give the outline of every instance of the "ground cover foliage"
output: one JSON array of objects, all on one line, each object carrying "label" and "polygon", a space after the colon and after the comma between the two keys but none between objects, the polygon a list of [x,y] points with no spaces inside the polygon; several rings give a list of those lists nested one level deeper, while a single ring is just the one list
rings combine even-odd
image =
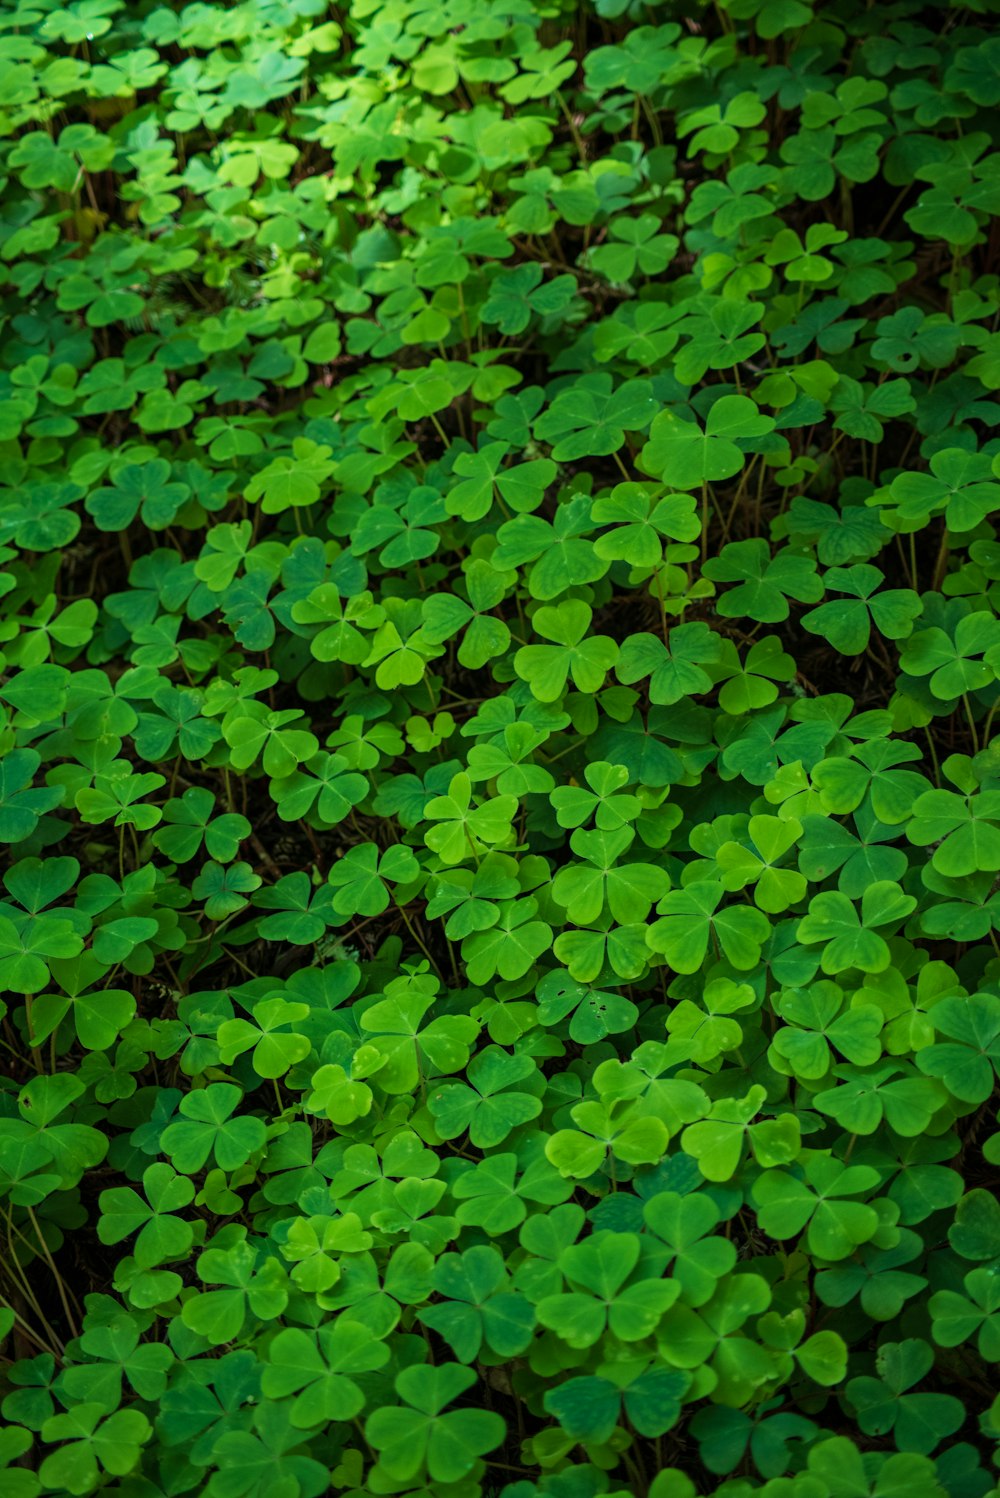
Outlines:
[{"label": "ground cover foliage", "polygon": [[980,1498],[995,1491],[1000,1305],[996,1068],[1000,1057],[1000,758],[993,732],[1000,672],[999,411],[1000,42],[993,5],[724,0],[713,6],[548,0],[253,0],[231,5],[12,0],[0,15],[2,364],[0,902],[3,1492],[273,1498],[376,1494],[823,1498]]}]

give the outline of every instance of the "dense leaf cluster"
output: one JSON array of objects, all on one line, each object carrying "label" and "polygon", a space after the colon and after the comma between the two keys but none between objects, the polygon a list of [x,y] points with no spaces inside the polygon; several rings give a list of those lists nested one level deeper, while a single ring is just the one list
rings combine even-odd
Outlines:
[{"label": "dense leaf cluster", "polygon": [[159,1498],[317,1498],[328,1492],[519,1498],[984,1498],[994,1493],[999,1348],[1000,742],[1000,503],[1000,40],[996,4],[782,0],[240,0],[240,4],[11,0],[0,15],[0,838],[7,849],[0,906],[1,1491]]}]

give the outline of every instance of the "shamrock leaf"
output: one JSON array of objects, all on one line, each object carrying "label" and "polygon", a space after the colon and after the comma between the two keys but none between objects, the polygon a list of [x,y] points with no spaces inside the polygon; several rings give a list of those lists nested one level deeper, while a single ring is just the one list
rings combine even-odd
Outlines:
[{"label": "shamrock leaf", "polygon": [[253,900],[255,906],[273,912],[256,921],[257,932],[266,940],[291,942],[296,945],[310,945],[321,940],[330,924],[334,924],[332,892],[327,888],[314,889],[308,875],[302,870],[282,877],[270,886],[265,886],[257,891]]},{"label": "shamrock leaf", "polygon": [[992,791],[972,796],[941,789],[925,791],[912,804],[913,819],[907,823],[906,834],[909,841],[920,847],[935,845],[931,858],[935,868],[949,878],[961,878],[981,869],[993,873],[1000,868],[1000,793]]},{"label": "shamrock leaf", "polygon": [[660,917],[649,929],[648,942],[653,951],[662,954],[672,969],[681,973],[695,973],[705,961],[710,943],[740,970],[752,969],[760,959],[761,948],[770,934],[770,923],[761,911],[745,905],[721,907],[726,892],[724,885],[711,880],[692,882],[684,888],[669,891],[656,906]]},{"label": "shamrock leaf", "polygon": [[581,692],[592,694],[599,690],[618,655],[617,645],[609,637],[589,634],[592,610],[579,600],[567,600],[558,606],[544,606],[537,611],[532,621],[533,630],[554,644],[523,646],[515,655],[514,666],[518,675],[529,683],[534,697],[543,702],[556,702],[565,690],[567,678],[571,676],[574,684]]},{"label": "shamrock leaf", "polygon": [[677,1370],[648,1367],[635,1376],[634,1361],[617,1369],[608,1369],[609,1376],[583,1376],[570,1379],[545,1395],[545,1407],[556,1416],[561,1426],[571,1438],[599,1444],[609,1441],[622,1414],[640,1435],[661,1435],[675,1424],[680,1414],[682,1400],[690,1384],[690,1376]]},{"label": "shamrock leaf", "polygon": [[536,1067],[530,1057],[509,1055],[497,1047],[488,1047],[473,1058],[467,1070],[468,1082],[438,1086],[429,1097],[428,1104],[441,1138],[453,1138],[468,1130],[471,1141],[478,1148],[493,1148],[507,1138],[513,1129],[539,1115],[542,1106],[537,1096],[518,1090],[516,1085],[536,1076]]},{"label": "shamrock leaf", "polygon": [[[901,667],[911,676],[930,676],[929,687],[936,697],[946,700],[988,687],[997,675],[991,660],[1000,646],[1000,621],[985,612],[971,612],[961,617],[951,632],[936,626],[912,634],[901,652]],[[981,659],[989,654],[990,660]]]},{"label": "shamrock leaf", "polygon": [[616,452],[624,445],[626,431],[645,430],[656,413],[656,402],[648,381],[629,380],[615,388],[612,377],[604,372],[585,376],[575,382],[570,390],[560,393],[533,425],[535,438],[551,444],[551,457],[557,463],[575,462],[586,456],[602,456]]},{"label": "shamrock leaf", "polygon": [[115,1244],[136,1233],[132,1251],[137,1264],[145,1268],[184,1258],[195,1240],[195,1229],[192,1223],[175,1215],[194,1200],[195,1186],[185,1176],[176,1174],[169,1164],[157,1162],[143,1172],[142,1182],[145,1199],[130,1187],[111,1188],[101,1193],[98,1233],[102,1243]]},{"label": "shamrock leaf", "polygon": [[409,883],[419,876],[419,866],[411,850],[401,845],[395,845],[380,855],[377,846],[371,843],[352,846],[332,867],[327,880],[334,889],[333,907],[339,914],[371,916],[380,914],[388,907],[390,900],[388,883]]},{"label": "shamrock leaf", "polygon": [[438,854],[445,864],[458,864],[471,857],[475,859],[491,845],[505,842],[510,834],[510,826],[519,804],[514,796],[499,796],[476,805],[472,804],[472,784],[467,774],[460,772],[453,777],[446,795],[431,798],[424,810],[425,817],[438,824],[427,831],[424,839],[428,847]]},{"label": "shamrock leaf", "polygon": [[927,525],[933,516],[942,514],[949,531],[960,533],[972,530],[997,509],[1000,487],[993,481],[994,469],[986,454],[971,453],[959,448],[946,448],[930,456],[930,474],[903,472],[893,480],[886,494],[870,496],[866,504],[878,503],[880,515],[902,533],[912,533]]},{"label": "shamrock leaf", "polygon": [[596,760],[584,768],[586,787],[575,785],[559,786],[551,791],[550,798],[560,825],[565,828],[576,828],[592,818],[600,830],[614,831],[634,820],[641,814],[641,804],[637,797],[623,791],[630,782],[629,770],[624,766]]},{"label": "shamrock leaf", "polygon": [[641,453],[642,469],[677,489],[695,489],[707,482],[715,483],[734,476],[744,467],[745,455],[738,442],[764,436],[774,428],[774,420],[761,414],[752,400],[743,395],[722,396],[712,406],[703,431],[697,424],[668,410],[661,412],[652,423],[648,441]]},{"label": "shamrock leaf", "polygon": [[638,1011],[634,1003],[622,995],[596,990],[572,980],[568,975],[556,970],[545,975],[536,990],[539,1001],[539,1022],[545,1026],[557,1025],[569,1015],[569,1036],[579,1043],[590,1044],[607,1036],[629,1030],[634,1024]]},{"label": "shamrock leaf", "polygon": [[776,867],[797,841],[802,834],[802,825],[793,818],[783,819],[764,815],[750,818],[748,832],[753,844],[749,847],[737,842],[724,843],[718,850],[716,861],[723,876],[722,881],[726,890],[739,890],[752,883],[754,887],[754,899],[759,908],[769,914],[779,913],[801,899],[807,887],[805,877],[794,870]]},{"label": "shamrock leaf", "polygon": [[420,1310],[420,1322],[442,1335],[461,1363],[471,1363],[485,1346],[502,1357],[513,1357],[523,1352],[530,1341],[535,1323],[535,1310],[525,1296],[509,1289],[503,1257],[493,1246],[472,1246],[461,1254],[443,1254],[436,1264],[433,1276],[434,1289],[444,1298],[443,1303]]},{"label": "shamrock leaf", "polygon": [[190,493],[185,484],[169,481],[171,466],[163,459],[143,464],[127,466],[120,470],[112,487],[96,489],[88,496],[85,507],[100,529],[109,531],[124,530],[140,515],[144,525],[154,530],[163,530],[171,524]]},{"label": "shamrock leaf", "polygon": [[608,242],[589,251],[588,264],[611,282],[623,283],[633,279],[637,272],[646,277],[653,276],[664,270],[674,256],[680,244],[674,235],[657,233],[661,221],[652,214],[642,214],[634,218],[623,217],[613,220],[608,227]]},{"label": "shamrock leaf", "polygon": [[766,340],[762,333],[753,331],[763,315],[763,307],[752,303],[741,305],[732,300],[722,299],[715,303],[707,315],[696,314],[681,320],[678,331],[689,336],[689,340],[675,361],[676,376],[684,385],[694,385],[701,380],[709,369],[719,370],[732,368],[752,357],[764,347]]},{"label": "shamrock leaf", "polygon": [[475,1372],[461,1364],[445,1363],[436,1367],[414,1366],[403,1370],[395,1380],[396,1392],[405,1403],[377,1408],[365,1423],[365,1437],[379,1455],[379,1466],[393,1481],[409,1481],[425,1470],[434,1482],[456,1482],[475,1470],[479,1458],[502,1442],[506,1425],[497,1413],[466,1407],[449,1411],[445,1408],[475,1383]]},{"label": "shamrock leaf", "polygon": [[491,284],[489,295],[481,309],[480,316],[484,323],[497,325],[503,334],[512,335],[522,333],[528,326],[533,312],[545,318],[557,314],[569,304],[575,292],[575,281],[571,275],[556,276],[544,284],[542,267],[535,262],[529,262],[510,270],[500,270]]},{"label": "shamrock leaf", "polygon": [[717,1284],[732,1268],[736,1260],[736,1249],[729,1240],[711,1232],[721,1222],[721,1215],[711,1198],[699,1193],[683,1196],[675,1192],[661,1192],[649,1198],[643,1206],[643,1219],[649,1230],[671,1250],[671,1277],[679,1284],[684,1302],[697,1308],[711,1298]]},{"label": "shamrock leaf", "polygon": [[138,1466],[144,1445],[152,1436],[152,1427],[144,1414],[134,1409],[119,1409],[109,1415],[102,1403],[91,1401],[76,1404],[68,1411],[50,1416],[41,1427],[42,1439],[47,1445],[58,1445],[42,1462],[39,1473],[42,1482],[46,1487],[76,1495],[89,1493],[98,1485],[101,1471],[112,1476],[126,1476]]},{"label": "shamrock leaf", "polygon": [[33,749],[13,749],[0,759],[0,840],[7,843],[21,842],[33,833],[41,816],[60,805],[65,795],[65,787],[33,786],[32,782],[42,759]]},{"label": "shamrock leaf", "polygon": [[893,881],[878,881],[864,890],[860,915],[848,897],[839,891],[824,891],[812,898],[808,913],[798,924],[798,940],[806,944],[825,942],[821,963],[824,972],[832,975],[855,967],[865,972],[879,973],[889,965],[890,955],[888,944],[875,928],[900,922],[916,905],[915,897],[906,895]]},{"label": "shamrock leaf", "polygon": [[240,844],[251,832],[250,822],[239,813],[226,812],[214,817],[215,799],[209,790],[193,785],[178,798],[168,800],[163,809],[163,824],[153,835],[153,844],[175,863],[188,862],[195,857],[202,845],[213,860],[226,864],[235,858]]},{"label": "shamrock leaf", "polygon": [[884,577],[878,568],[858,564],[848,569],[832,568],[824,577],[824,588],[851,595],[843,600],[828,602],[804,615],[801,622],[804,628],[827,639],[844,655],[859,655],[868,648],[872,622],[881,634],[890,639],[900,639],[912,634],[914,621],[922,610],[921,600],[908,589],[889,589],[876,593]]},{"label": "shamrock leaf", "polygon": [[262,1381],[262,1391],[267,1398],[280,1399],[295,1395],[290,1410],[291,1423],[298,1428],[307,1429],[317,1424],[354,1419],[365,1406],[365,1393],[350,1375],[383,1368],[389,1358],[389,1348],[376,1339],[368,1328],[342,1315],[334,1326],[311,1333],[294,1326],[280,1331],[270,1344]]},{"label": "shamrock leaf", "polygon": [[1000,1296],[998,1292],[998,1278],[994,1269],[981,1267],[966,1274],[963,1281],[964,1295],[948,1290],[940,1290],[931,1296],[928,1303],[932,1321],[932,1335],[938,1346],[949,1348],[972,1342],[974,1337],[979,1355],[988,1362],[1000,1362]]},{"label": "shamrock leaf", "polygon": [[178,1170],[187,1176],[200,1171],[211,1156],[223,1170],[232,1170],[245,1163],[263,1145],[266,1131],[261,1119],[246,1115],[233,1116],[242,1096],[241,1089],[228,1083],[213,1083],[200,1091],[187,1094],[180,1103],[181,1120],[168,1126],[161,1138],[161,1146]]},{"label": "shamrock leaf", "polygon": [[720,650],[718,638],[705,623],[699,621],[678,626],[671,631],[669,646],[653,635],[644,633],[631,635],[619,652],[616,671],[619,680],[629,685],[648,677],[650,700],[654,703],[671,706],[689,696],[708,692],[713,684],[713,677],[703,668],[718,662]]},{"label": "shamrock leaf", "polygon": [[783,551],[773,558],[766,542],[760,538],[726,545],[718,558],[711,558],[704,564],[703,573],[716,582],[732,582],[740,585],[722,594],[718,606],[720,612],[731,617],[749,616],[761,622],[774,623],[789,618],[788,597],[803,602],[813,602],[822,596],[822,584],[816,575],[814,560]]},{"label": "shamrock leaf", "polygon": [[616,485],[608,496],[595,500],[591,516],[597,524],[612,524],[614,529],[598,537],[594,543],[596,555],[609,560],[625,560],[637,567],[654,567],[662,561],[665,540],[688,542],[697,539],[701,529],[694,498],[684,494],[670,494],[659,497],[659,486],[629,482]]},{"label": "shamrock leaf", "polygon": [[253,1021],[236,1018],[222,1022],[217,1033],[221,1058],[227,1066],[239,1055],[252,1049],[251,1063],[258,1076],[270,1080],[282,1076],[309,1053],[310,1043],[304,1035],[297,1033],[291,1027],[305,1019],[309,1012],[309,1005],[290,1002],[281,997],[264,1000],[252,1007]]},{"label": "shamrock leaf", "polygon": [[508,982],[523,977],[542,954],[548,950],[553,939],[550,925],[534,918],[538,913],[538,902],[532,899],[506,903],[501,909],[496,922],[487,930],[469,935],[462,943],[462,954],[466,962],[468,976],[473,983],[484,984],[496,974]]},{"label": "shamrock leaf", "polygon": [[424,1025],[423,1020],[434,1001],[433,991],[427,992],[427,984],[417,984],[406,978],[397,978],[386,986],[386,996],[367,1008],[361,1018],[361,1025],[371,1038],[369,1043],[378,1060],[376,1072],[379,1087],[384,1091],[395,1094],[411,1092],[428,1066],[441,1075],[461,1070],[468,1060],[470,1045],[478,1034],[478,1024],[468,1015],[441,1015]]},{"label": "shamrock leaf", "polygon": [[284,1310],[288,1301],[285,1273],[277,1258],[266,1258],[259,1264],[259,1253],[247,1242],[241,1239],[229,1249],[213,1248],[205,1250],[198,1258],[198,1274],[203,1283],[223,1287],[196,1293],[183,1304],[182,1319],[185,1326],[216,1347],[236,1339],[250,1316],[264,1322],[276,1319]]},{"label": "shamrock leaf", "polygon": [[898,1343],[885,1343],[880,1350],[876,1366],[879,1377],[862,1376],[852,1379],[847,1385],[847,1397],[857,1414],[861,1428],[870,1434],[883,1434],[893,1429],[898,1448],[928,1454],[947,1436],[954,1434],[966,1416],[961,1401],[949,1394],[908,1392],[930,1372],[933,1362],[933,1352],[926,1342],[918,1338],[910,1338]]},{"label": "shamrock leaf", "polygon": [[991,1096],[1000,1062],[1000,999],[983,992],[966,998],[946,997],[932,1010],[931,1018],[935,1031],[947,1038],[921,1050],[916,1055],[917,1068],[926,1076],[941,1078],[952,1096],[964,1103],[981,1104]]},{"label": "shamrock leaf", "polygon": [[575,831],[570,838],[571,848],[587,862],[567,864],[558,872],[552,886],[552,897],[565,907],[573,923],[584,925],[598,921],[607,908],[614,920],[622,924],[645,920],[651,907],[669,886],[669,876],[656,865],[638,862],[616,863],[620,856],[630,847],[634,834],[627,827],[612,831]]},{"label": "shamrock leaf", "polygon": [[805,1242],[810,1252],[828,1260],[836,1261],[849,1257],[858,1246],[872,1240],[878,1228],[880,1218],[869,1203],[850,1200],[863,1192],[870,1192],[879,1182],[878,1172],[865,1165],[848,1165],[820,1152],[807,1157],[800,1178],[779,1170],[766,1170],[757,1180],[752,1190],[760,1225],[770,1236],[782,1240],[796,1236],[805,1229]]}]

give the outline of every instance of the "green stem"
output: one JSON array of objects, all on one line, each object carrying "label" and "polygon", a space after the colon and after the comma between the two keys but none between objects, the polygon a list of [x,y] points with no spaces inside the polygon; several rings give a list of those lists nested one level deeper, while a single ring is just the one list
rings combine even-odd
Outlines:
[{"label": "green stem", "polygon": [[563,96],[561,91],[557,89],[556,94],[557,100],[569,127],[573,140],[578,152],[581,162],[586,159],[586,146]]},{"label": "green stem", "polygon": [[438,976],[443,977],[437,964],[422,938],[417,931],[404,906],[400,905],[397,908],[412,939],[420,949]]},{"label": "green stem", "polygon": [[970,701],[967,693],[962,693],[962,699],[963,703],[972,741],[974,752],[978,754],[980,746],[974,718]]},{"label": "green stem", "polygon": [[929,726],[925,726],[925,733],[931,758],[933,764],[936,784],[940,787],[940,767],[933,739]]},{"label": "green stem", "polygon": [[656,571],[656,591],[660,607],[661,621],[661,630],[665,646],[669,647],[669,628],[663,591],[662,568]]}]

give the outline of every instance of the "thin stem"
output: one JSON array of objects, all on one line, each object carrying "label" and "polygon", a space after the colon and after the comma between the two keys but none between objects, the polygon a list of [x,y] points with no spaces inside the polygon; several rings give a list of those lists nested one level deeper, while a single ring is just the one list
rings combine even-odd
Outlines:
[{"label": "thin stem", "polygon": [[925,733],[931,758],[933,764],[936,784],[940,787],[940,767],[936,750],[929,726],[925,726]]},{"label": "thin stem", "polygon": [[978,754],[980,746],[974,718],[970,701],[967,693],[962,693],[962,699],[975,753]]},{"label": "thin stem", "polygon": [[625,481],[630,482],[632,478],[616,450],[612,455]]},{"label": "thin stem", "polygon": [[400,905],[397,907],[411,937],[420,949],[438,976],[442,976],[436,962],[428,948],[416,929],[404,906]]},{"label": "thin stem", "polygon": [[669,647],[669,628],[663,590],[662,567],[656,570],[656,591],[659,603],[661,618],[661,630],[665,646]]},{"label": "thin stem", "polygon": [[69,1302],[71,1298],[79,1311],[79,1305],[71,1290],[69,1290],[60,1274],[42,1234],[37,1218],[32,1207],[28,1205],[27,1211],[36,1235],[41,1252],[55,1280],[59,1296],[68,1325],[74,1337],[78,1335],[77,1323]]},{"label": "thin stem", "polygon": [[[931,587],[933,592],[938,590],[943,580],[947,564],[948,546],[949,535],[946,527],[942,534],[934,569]],[[911,534],[911,546],[914,540]]]},{"label": "thin stem", "polygon": [[559,105],[567,122],[581,161],[586,161],[586,146],[563,96],[561,91],[557,90],[556,95]]}]

